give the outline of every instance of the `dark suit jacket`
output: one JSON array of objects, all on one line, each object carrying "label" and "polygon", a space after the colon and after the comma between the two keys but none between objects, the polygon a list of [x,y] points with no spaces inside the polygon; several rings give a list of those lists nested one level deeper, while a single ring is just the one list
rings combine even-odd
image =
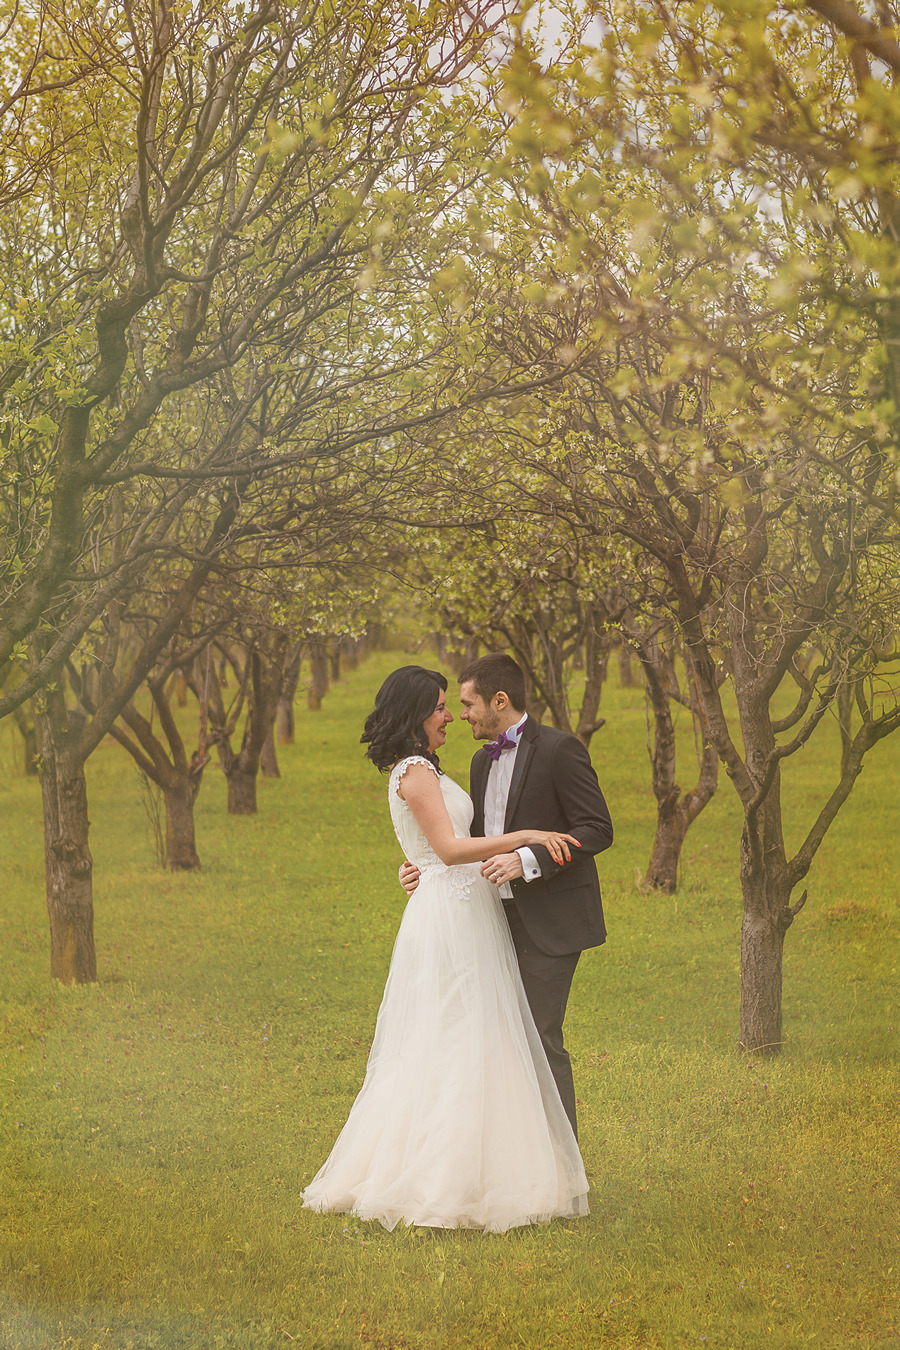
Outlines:
[{"label": "dark suit jacket", "polygon": [[[603,944],[606,935],[597,870],[593,856],[612,845],[613,831],[610,815],[587,750],[575,736],[539,724],[529,717],[523,728],[510,787],[505,820],[505,832],[528,828],[563,830],[578,839],[583,848],[572,848],[572,861],[558,866],[543,846],[533,848],[542,876],[530,882],[518,878],[512,882],[513,898],[529,937],[547,955],[562,955]],[[484,801],[491,758],[482,747],[471,761],[470,786],[474,809],[472,835],[484,835]]]}]

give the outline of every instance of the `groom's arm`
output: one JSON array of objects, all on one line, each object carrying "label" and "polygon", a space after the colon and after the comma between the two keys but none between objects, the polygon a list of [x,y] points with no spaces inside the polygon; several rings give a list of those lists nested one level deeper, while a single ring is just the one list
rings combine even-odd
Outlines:
[{"label": "groom's arm", "polygon": [[[546,793],[548,804],[555,796],[563,817],[554,823],[579,841],[580,848],[571,848],[571,859],[561,864],[556,863],[546,848],[536,844],[529,851],[538,865],[540,878],[548,878],[585,856],[600,853],[610,846],[613,840],[613,828],[608,808],[587,750],[574,736],[566,736],[555,743],[551,753],[549,766],[543,768],[547,785]],[[528,881],[538,878],[525,872],[519,852],[497,855],[482,864],[482,873],[497,884],[522,878]],[[528,824],[537,828],[546,827],[554,822],[530,818]]]},{"label": "groom's arm", "polygon": [[572,861],[557,865],[546,848],[536,844],[533,850],[544,878],[552,876],[586,854],[595,855],[608,849],[613,841],[613,828],[610,814],[587,750],[573,735],[558,739],[552,750],[549,768],[550,786],[561,807],[565,830],[578,840],[581,849],[572,849]]}]

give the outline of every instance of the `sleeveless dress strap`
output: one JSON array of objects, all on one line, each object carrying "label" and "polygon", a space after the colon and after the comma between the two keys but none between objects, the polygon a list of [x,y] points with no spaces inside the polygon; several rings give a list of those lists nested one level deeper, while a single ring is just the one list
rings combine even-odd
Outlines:
[{"label": "sleeveless dress strap", "polygon": [[438,772],[434,765],[426,758],[420,755],[413,755],[405,758],[393,766],[390,775],[390,785],[392,792],[397,792],[402,778],[410,767],[415,764],[424,764],[438,777]]}]

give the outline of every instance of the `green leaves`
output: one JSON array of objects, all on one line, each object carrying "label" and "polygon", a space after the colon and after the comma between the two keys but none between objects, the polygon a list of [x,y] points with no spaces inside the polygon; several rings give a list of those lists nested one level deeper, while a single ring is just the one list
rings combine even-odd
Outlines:
[{"label": "green leaves", "polygon": [[26,424],[28,428],[43,436],[52,436],[56,434],[58,427],[54,419],[47,414],[42,414],[29,420]]}]

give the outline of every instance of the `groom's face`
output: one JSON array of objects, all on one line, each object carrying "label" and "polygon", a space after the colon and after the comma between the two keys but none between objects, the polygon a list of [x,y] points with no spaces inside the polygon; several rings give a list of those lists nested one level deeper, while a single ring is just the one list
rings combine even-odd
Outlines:
[{"label": "groom's face", "polygon": [[477,740],[490,740],[495,738],[502,729],[499,711],[493,706],[493,701],[489,704],[475,691],[474,681],[466,681],[460,685],[460,698],[462,709],[460,714],[461,720],[468,722],[472,730],[473,738]]}]

